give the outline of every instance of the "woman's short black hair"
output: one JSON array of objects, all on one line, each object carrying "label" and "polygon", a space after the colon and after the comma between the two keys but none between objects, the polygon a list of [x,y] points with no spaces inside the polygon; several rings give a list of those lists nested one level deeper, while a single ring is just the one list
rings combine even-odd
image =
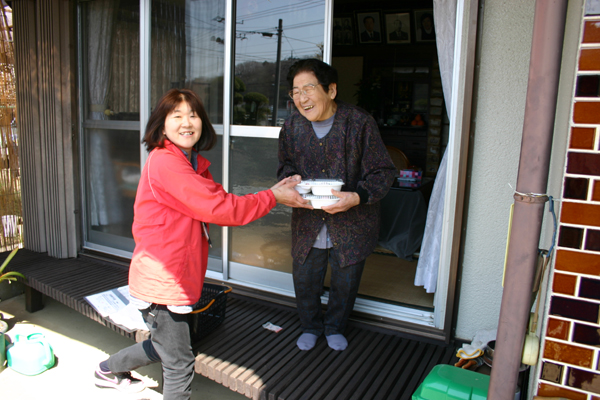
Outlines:
[{"label": "woman's short black hair", "polygon": [[328,93],[330,84],[334,83],[338,84],[338,74],[336,69],[322,61],[317,59],[304,59],[296,62],[290,67],[287,75],[287,79],[290,89],[292,89],[295,76],[303,72],[312,72],[316,77],[319,83],[324,89]]},{"label": "woman's short black hair", "polygon": [[200,98],[193,91],[186,89],[171,89],[162,96],[155,108],[151,114],[147,124],[145,134],[142,143],[145,143],[146,147],[149,152],[157,147],[164,147],[164,141],[166,137],[164,134],[164,124],[167,116],[182,102],[186,102],[202,121],[202,133],[200,139],[194,146],[194,150],[199,151],[213,148],[217,140],[217,135],[210,121]]}]

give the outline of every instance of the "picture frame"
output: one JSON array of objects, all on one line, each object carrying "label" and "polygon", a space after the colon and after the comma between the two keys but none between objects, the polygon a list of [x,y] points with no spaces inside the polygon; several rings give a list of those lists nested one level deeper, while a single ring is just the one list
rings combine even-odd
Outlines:
[{"label": "picture frame", "polygon": [[351,17],[337,17],[333,19],[333,45],[354,45],[354,31]]},{"label": "picture frame", "polygon": [[359,44],[378,44],[382,43],[382,35],[381,12],[376,10],[372,11],[364,11],[356,13],[356,22]]},{"label": "picture frame", "polygon": [[411,20],[409,12],[398,12],[394,13],[385,13],[386,33],[386,39],[388,44],[411,44]]},{"label": "picture frame", "polygon": [[433,14],[433,9],[422,9],[420,10],[414,10],[414,18],[415,36],[416,42],[435,42],[436,38]]}]

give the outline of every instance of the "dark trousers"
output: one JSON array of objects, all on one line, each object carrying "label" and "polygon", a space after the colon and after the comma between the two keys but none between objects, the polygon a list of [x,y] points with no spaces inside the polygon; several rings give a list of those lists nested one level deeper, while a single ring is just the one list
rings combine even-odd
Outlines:
[{"label": "dark trousers", "polygon": [[[312,248],[304,264],[293,263],[293,276],[297,307],[302,327],[304,333],[311,333],[319,336],[324,333],[327,337],[334,334],[343,334],[350,314],[353,309],[365,263],[364,260],[356,264],[341,267],[333,249],[322,249]],[[328,261],[331,267],[331,282],[327,309],[323,317],[320,297],[323,290]]]},{"label": "dark trousers", "polygon": [[148,309],[142,310],[142,315],[150,332],[150,339],[141,342],[124,349],[113,355],[108,360],[108,365],[111,371],[116,373],[130,371],[157,362],[162,362],[163,378],[163,400],[189,400],[191,395],[191,385],[194,375],[194,366],[195,360],[192,349],[187,314],[179,314],[170,312],[166,306],[152,304]]}]

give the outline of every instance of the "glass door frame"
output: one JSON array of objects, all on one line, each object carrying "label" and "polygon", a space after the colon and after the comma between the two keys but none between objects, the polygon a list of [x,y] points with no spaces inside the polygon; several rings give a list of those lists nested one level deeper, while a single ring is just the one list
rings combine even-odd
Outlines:
[{"label": "glass door frame", "polygon": [[[453,99],[450,115],[450,140],[448,146],[447,190],[445,194],[445,205],[439,273],[433,312],[426,312],[406,307],[394,306],[381,302],[359,298],[356,302],[355,311],[436,329],[449,334],[449,323],[453,311],[460,236],[460,224],[463,200],[466,153],[469,125],[470,101],[473,79],[473,54],[467,51],[475,40],[477,28],[477,0],[458,0],[456,30],[456,43],[454,52]],[[232,138],[242,137],[278,139],[280,127],[253,127],[232,125],[231,117],[232,113],[231,106],[233,67],[235,47],[235,0],[226,0],[224,71],[224,106],[223,125],[215,125],[217,132],[222,135],[223,142],[222,167],[224,189],[230,191],[230,142]],[[209,268],[218,269],[222,264],[222,272],[208,271],[206,277],[281,295],[294,297],[291,274],[263,269],[233,262],[229,258],[230,243],[228,227],[222,227],[222,250],[221,259],[209,258]],[[150,113],[150,25],[151,1],[140,0],[140,134],[142,135]],[[333,0],[325,0],[324,61],[332,62],[332,47]],[[140,144],[141,168],[147,157],[144,147]],[[248,278],[247,282],[231,278],[232,274]],[[321,298],[326,303],[327,295]]]},{"label": "glass door frame", "polygon": [[[85,203],[90,200],[87,197],[87,175],[85,162],[80,171],[80,186],[82,191],[81,220],[82,248],[88,250],[128,259],[132,259],[133,253],[91,241],[88,231],[90,218]],[[141,112],[139,125],[136,121],[122,121],[90,120],[86,118],[79,118],[79,130],[80,134],[87,129],[98,129],[132,131],[140,130],[140,135],[143,136],[143,131],[149,116],[149,97],[147,109],[145,106],[145,96],[140,101]],[[80,93],[87,87],[84,77],[83,69],[84,61],[83,29],[82,22],[83,17],[80,6],[77,6],[77,53],[78,73],[77,82]],[[144,47],[147,39],[148,53],[147,61],[149,60],[150,30],[150,3],[145,0],[140,0],[140,46],[141,50],[140,57],[140,63],[143,59]],[[80,137],[78,150],[81,161],[86,159],[85,143],[87,139]],[[78,98],[78,112],[80,116],[85,116],[84,96],[80,94]],[[147,155],[145,149],[140,144],[140,163],[142,167]],[[151,86],[142,85],[143,79],[140,83],[140,94],[144,96]],[[150,76],[150,71],[140,67],[140,77]],[[143,38],[144,28],[147,32],[147,37]],[[145,119],[142,118],[146,109]],[[143,11],[147,11],[147,18],[145,15]],[[147,19],[148,23],[142,23]]]},{"label": "glass door frame", "polygon": [[[226,19],[224,74],[224,86],[223,147],[223,187],[230,192],[230,141],[236,137],[255,138],[277,140],[281,127],[241,126],[231,124],[231,102],[235,47],[235,5],[234,0],[227,0],[226,15],[231,17]],[[294,298],[293,280],[291,274],[238,263],[229,259],[230,237],[228,227],[222,227],[223,244],[222,249],[222,273],[207,271],[207,277],[254,289]],[[435,312],[424,311],[412,308],[404,307],[362,298],[357,298],[355,305],[355,311],[363,313],[415,324],[435,329]],[[323,60],[331,64],[332,52],[333,0],[326,0],[325,4]],[[328,294],[322,295],[322,302],[326,304],[328,299]]]}]

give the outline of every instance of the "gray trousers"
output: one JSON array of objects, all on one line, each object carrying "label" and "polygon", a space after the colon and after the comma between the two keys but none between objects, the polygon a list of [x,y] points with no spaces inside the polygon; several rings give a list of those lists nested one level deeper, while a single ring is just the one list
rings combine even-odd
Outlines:
[{"label": "gray trousers", "polygon": [[[312,248],[309,253],[304,264],[293,263],[293,277],[297,307],[302,328],[304,333],[309,333],[319,336],[323,333],[327,336],[338,334],[344,334],[348,319],[353,309],[357,295],[364,266],[365,260],[352,265],[341,267],[333,249],[324,249]],[[331,284],[327,309],[323,317],[321,305],[321,299],[328,263],[331,267]]]},{"label": "gray trousers", "polygon": [[162,362],[163,378],[163,400],[189,400],[191,395],[191,385],[194,375],[194,365],[195,359],[192,348],[187,314],[179,314],[170,312],[166,306],[152,304],[149,308],[140,311],[150,332],[150,339],[135,344],[118,352],[110,357],[107,362],[111,371],[115,373],[131,371],[143,366],[158,362]]}]

